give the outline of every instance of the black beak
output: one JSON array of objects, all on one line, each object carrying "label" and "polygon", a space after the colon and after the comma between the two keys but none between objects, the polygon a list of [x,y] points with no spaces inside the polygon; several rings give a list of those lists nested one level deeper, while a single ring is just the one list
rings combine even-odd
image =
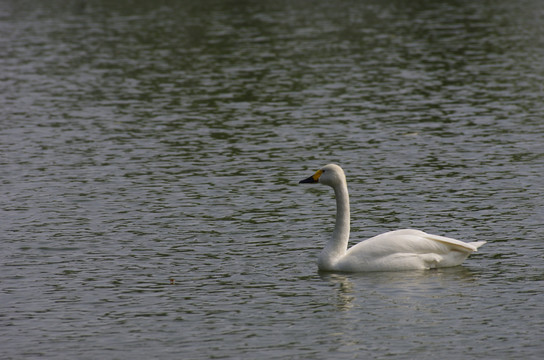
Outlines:
[{"label": "black beak", "polygon": [[311,176],[303,180],[299,181],[299,185],[301,183],[317,183],[318,181],[314,179],[314,176]]}]

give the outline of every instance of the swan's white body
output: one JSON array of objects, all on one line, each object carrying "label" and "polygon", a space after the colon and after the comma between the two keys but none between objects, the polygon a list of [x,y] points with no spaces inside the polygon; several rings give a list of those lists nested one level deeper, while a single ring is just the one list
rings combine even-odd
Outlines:
[{"label": "swan's white body", "polygon": [[332,237],[319,256],[318,263],[319,269],[325,271],[355,272],[376,271],[393,271],[440,268],[460,265],[471,253],[486,242],[484,241],[466,243],[458,240],[440,236],[428,234],[422,231],[410,229],[398,230],[384,233],[363,241],[347,249],[350,230],[350,217],[349,198],[345,176],[342,168],[334,164],[328,164],[313,175],[300,183],[313,183],[318,182],[330,186],[334,189],[337,206],[336,222]]}]

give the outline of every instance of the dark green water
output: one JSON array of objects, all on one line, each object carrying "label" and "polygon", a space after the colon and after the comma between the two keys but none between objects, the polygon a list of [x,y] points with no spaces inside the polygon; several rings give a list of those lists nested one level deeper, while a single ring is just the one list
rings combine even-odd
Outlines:
[{"label": "dark green water", "polygon": [[[3,358],[234,359],[417,359],[538,359],[544,351],[544,179],[544,4],[539,1],[155,1],[27,1],[0,2],[0,339]],[[347,174],[352,204],[352,243],[397,228],[411,227],[468,241],[483,240],[489,242],[460,267],[437,271],[348,275],[318,274],[315,259],[333,229],[334,202],[329,188],[300,186],[296,183],[330,161],[342,164]]]}]

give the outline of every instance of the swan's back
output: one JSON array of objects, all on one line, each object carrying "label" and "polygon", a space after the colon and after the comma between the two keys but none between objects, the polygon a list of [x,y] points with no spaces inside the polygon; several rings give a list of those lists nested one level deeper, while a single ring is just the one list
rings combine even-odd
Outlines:
[{"label": "swan's back", "polygon": [[436,235],[428,234],[422,231],[410,229],[402,229],[381,234],[359,243],[348,249],[344,256],[340,258],[331,270],[340,271],[388,271],[418,269],[425,269],[456,266],[460,264],[473,252],[486,242],[484,241],[467,243],[454,239]]}]

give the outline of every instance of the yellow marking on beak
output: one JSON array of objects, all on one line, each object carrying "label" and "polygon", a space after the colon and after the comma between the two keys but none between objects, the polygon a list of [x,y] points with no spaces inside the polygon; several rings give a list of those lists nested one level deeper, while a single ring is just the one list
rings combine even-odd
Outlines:
[{"label": "yellow marking on beak", "polygon": [[319,182],[318,181],[320,177],[323,173],[323,170],[318,170],[313,176],[312,174],[312,178],[313,178],[315,182]]}]

